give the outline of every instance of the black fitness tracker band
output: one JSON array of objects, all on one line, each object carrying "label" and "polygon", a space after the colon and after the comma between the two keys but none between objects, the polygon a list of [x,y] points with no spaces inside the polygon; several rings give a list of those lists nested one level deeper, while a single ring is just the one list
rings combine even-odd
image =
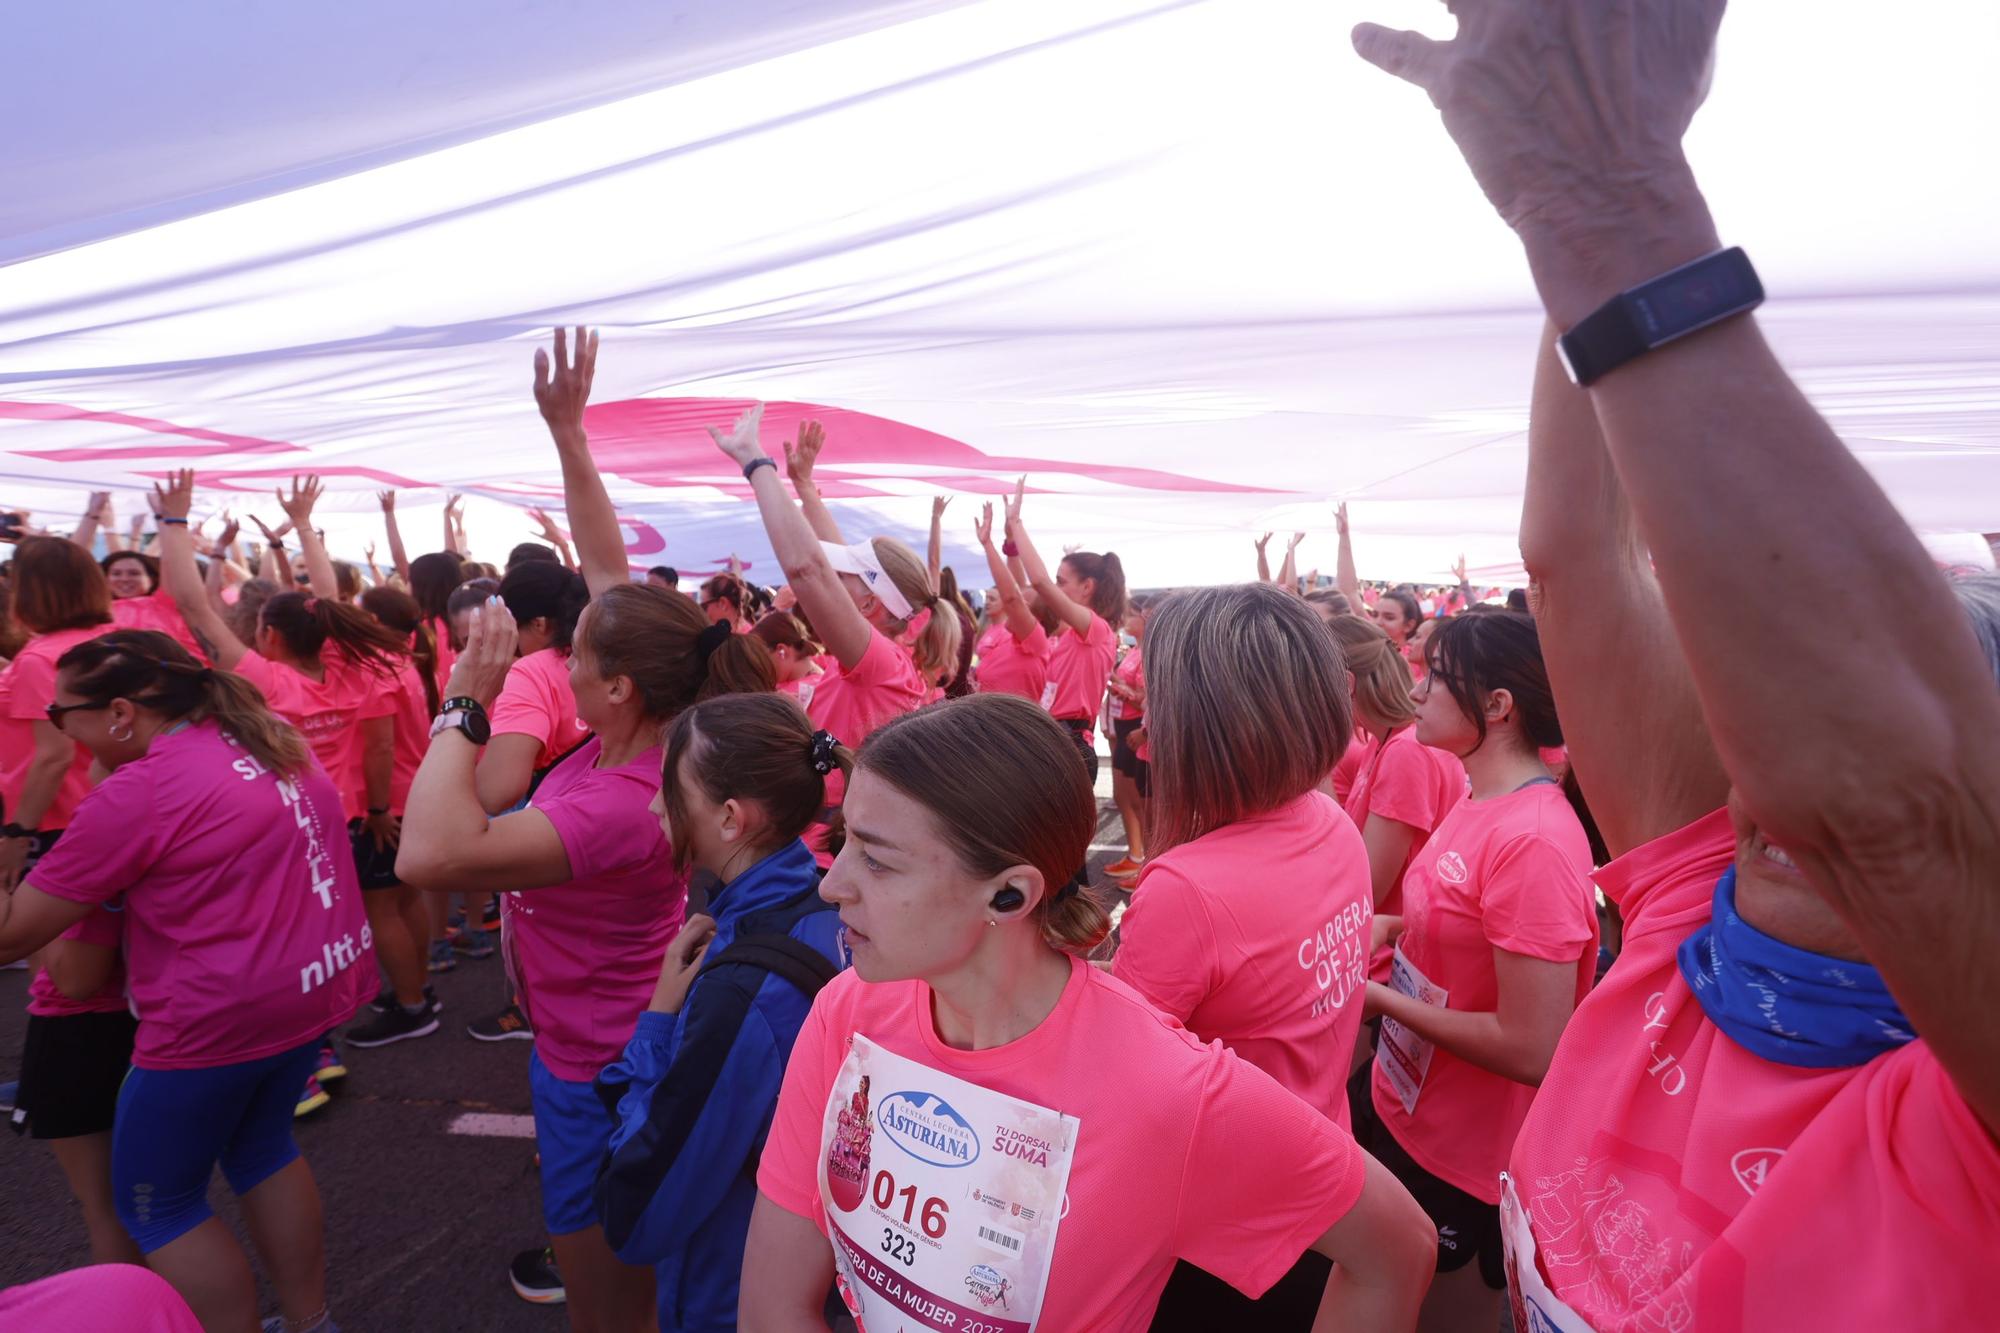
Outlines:
[{"label": "black fitness tracker band", "polygon": [[1696,331],[1756,308],[1765,297],[1761,282],[1741,247],[1732,247],[1687,263],[1615,296],[1557,339],[1558,352],[1572,381],[1586,386],[1633,359]]}]

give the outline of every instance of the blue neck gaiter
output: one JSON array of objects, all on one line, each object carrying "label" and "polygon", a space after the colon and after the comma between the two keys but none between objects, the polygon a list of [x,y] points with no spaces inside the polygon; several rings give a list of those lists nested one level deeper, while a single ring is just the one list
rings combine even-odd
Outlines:
[{"label": "blue neck gaiter", "polygon": [[1715,890],[1711,922],[1683,942],[1677,955],[1679,969],[1708,1018],[1738,1045],[1763,1059],[1798,1068],[1835,1068],[1857,1066],[1913,1040],[1915,1035],[1877,970],[1871,966],[1801,950],[1766,935],[1743,920],[1735,908],[1736,870],[1733,866],[1722,875]]}]

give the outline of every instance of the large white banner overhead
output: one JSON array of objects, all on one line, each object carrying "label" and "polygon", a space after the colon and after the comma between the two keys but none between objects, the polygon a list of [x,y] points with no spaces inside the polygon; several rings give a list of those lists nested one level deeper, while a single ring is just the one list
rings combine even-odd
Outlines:
[{"label": "large white banner overhead", "polygon": [[[67,527],[92,488],[112,488],[129,514],[152,476],[194,465],[210,508],[243,507],[297,470],[327,477],[325,514],[336,551],[353,556],[380,527],[374,492],[394,486],[413,551],[429,549],[445,490],[466,491],[473,544],[490,558],[530,532],[523,506],[560,506],[560,478],[529,394],[531,348],[558,322],[603,329],[591,430],[638,563],[707,571],[733,552],[776,581],[747,490],[702,429],[763,398],[773,445],[804,415],[827,421],[826,488],[847,528],[921,539],[934,493],[962,493],[946,517],[952,559],[967,569],[974,503],[1028,476],[1030,522],[1044,543],[1115,547],[1139,586],[1248,576],[1257,530],[1308,530],[1300,565],[1332,567],[1331,501],[1349,501],[1363,575],[1438,579],[1461,552],[1496,576],[1513,565],[1528,378],[1538,321],[1517,246],[1479,196],[1422,96],[1353,58],[1345,34],[1357,18],[1449,30],[1431,2],[1024,0],[975,5],[868,0],[280,6],[213,0],[176,6],[43,6],[10,25],[0,102],[0,505]],[[1747,246],[1773,295],[1764,318],[1786,362],[1919,528],[1938,533],[2000,530],[2000,174],[1993,171],[2000,9],[1977,0],[1915,0],[1893,10],[1841,0],[1810,6],[1741,3],[1725,23],[1716,89],[1689,146],[1729,240]]]}]

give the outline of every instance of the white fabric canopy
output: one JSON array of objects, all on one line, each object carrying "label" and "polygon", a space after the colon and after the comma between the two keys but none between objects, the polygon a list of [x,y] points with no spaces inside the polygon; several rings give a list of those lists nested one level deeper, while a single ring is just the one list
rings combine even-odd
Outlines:
[{"label": "white fabric canopy", "polygon": [[[932,494],[995,495],[1025,472],[1041,544],[1117,548],[1136,586],[1248,577],[1257,530],[1308,530],[1300,567],[1333,566],[1331,500],[1349,500],[1363,576],[1438,579],[1461,552],[1493,582],[1513,577],[1528,377],[1539,320],[1517,246],[1483,201],[1423,98],[1354,59],[1344,34],[1357,17],[1449,30],[1438,5],[1092,0],[662,3],[274,6],[216,1],[157,11],[45,5],[10,51],[0,169],[0,504],[67,528],[91,488],[112,488],[129,515],[150,478],[179,465],[201,470],[204,510],[245,505],[293,471],[320,471],[332,489],[322,513],[340,555],[380,531],[373,491],[394,485],[412,553],[434,548],[444,489],[466,491],[473,544],[489,559],[531,532],[520,507],[561,502],[559,474],[528,390],[531,350],[557,321],[604,329],[591,431],[638,564],[705,572],[735,551],[764,582],[778,579],[745,487],[702,430],[765,398],[772,448],[802,415],[828,421],[825,486],[850,536],[889,531],[921,545]],[[1920,530],[1943,534],[2000,530],[2000,184],[1991,168],[2000,10],[1969,0],[1914,0],[1893,12],[1841,0],[1810,7],[1740,5],[1726,23],[1716,90],[1689,145],[1728,238],[1749,248],[1772,295],[1765,324],[1795,374]],[[969,497],[946,515],[951,560],[979,585]]]}]

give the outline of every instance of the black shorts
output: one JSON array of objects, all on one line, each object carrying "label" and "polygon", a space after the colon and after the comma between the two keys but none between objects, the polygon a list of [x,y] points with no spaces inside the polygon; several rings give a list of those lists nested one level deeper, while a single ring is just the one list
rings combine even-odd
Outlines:
[{"label": "black shorts", "polygon": [[1126,720],[1113,720],[1112,725],[1111,759],[1114,770],[1132,779],[1141,798],[1150,798],[1150,762],[1140,758],[1129,742],[1130,735],[1144,726],[1143,717]]},{"label": "black shorts", "polygon": [[1086,765],[1089,778],[1094,786],[1099,773],[1100,761],[1092,739],[1093,723],[1086,719],[1070,719],[1058,718],[1059,722],[1069,731]]},{"label": "black shorts", "polygon": [[128,1011],[54,1016],[28,1014],[17,1104],[10,1120],[15,1131],[39,1139],[63,1139],[111,1131],[119,1090],[129,1068],[138,1022]]},{"label": "black shorts", "polygon": [[1216,1330],[1254,1330],[1258,1333],[1310,1333],[1331,1271],[1331,1259],[1309,1250],[1261,1297],[1253,1300],[1213,1275],[1184,1261],[1177,1263],[1157,1307],[1148,1333],[1212,1333]]},{"label": "black shorts", "polygon": [[397,851],[394,847],[383,850],[378,849],[363,820],[351,820],[349,826],[351,848],[360,885],[363,891],[382,890],[398,886],[400,882],[395,873]]},{"label": "black shorts", "polygon": [[1477,1260],[1481,1279],[1487,1287],[1498,1292],[1506,1289],[1498,1204],[1487,1203],[1430,1173],[1413,1159],[1375,1113],[1367,1081],[1372,1079],[1373,1064],[1362,1067],[1350,1082],[1350,1105],[1353,1115],[1355,1140],[1402,1183],[1438,1229],[1437,1272],[1453,1272]]}]

